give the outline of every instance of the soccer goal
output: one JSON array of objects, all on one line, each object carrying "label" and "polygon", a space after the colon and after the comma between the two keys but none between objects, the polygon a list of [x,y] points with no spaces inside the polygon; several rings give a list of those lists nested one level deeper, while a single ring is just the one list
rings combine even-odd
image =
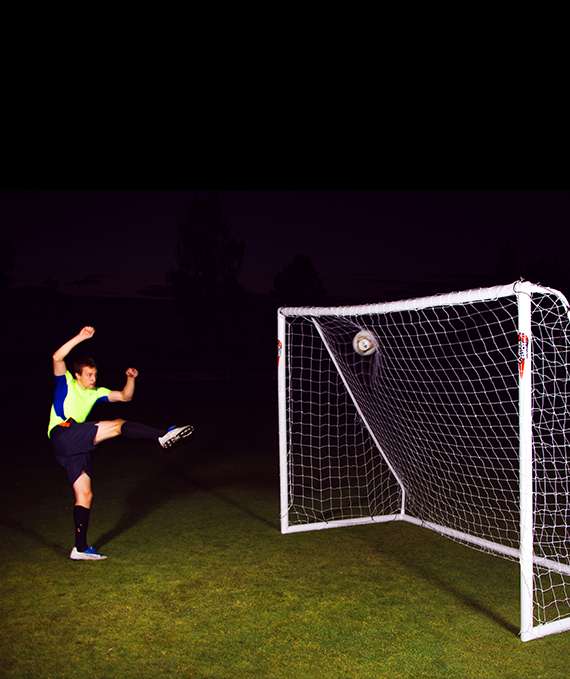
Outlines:
[{"label": "soccer goal", "polygon": [[568,300],[556,290],[520,281],[507,285],[381,304],[324,308],[281,308],[278,312],[279,355],[278,364],[281,504],[281,531],[285,533],[391,521],[407,521],[486,552],[520,563],[521,640],[525,641],[570,629],[570,328]]}]

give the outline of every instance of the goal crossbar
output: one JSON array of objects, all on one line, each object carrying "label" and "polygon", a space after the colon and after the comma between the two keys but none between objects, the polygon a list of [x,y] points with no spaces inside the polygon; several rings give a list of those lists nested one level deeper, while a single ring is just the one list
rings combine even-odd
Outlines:
[{"label": "goal crossbar", "polygon": [[419,310],[435,306],[445,306],[503,298],[521,293],[526,294],[549,292],[557,296],[570,308],[570,304],[566,298],[560,291],[531,283],[527,281],[517,281],[509,284],[436,295],[382,303],[324,307],[280,307],[277,313],[283,317],[292,316],[305,316],[318,317],[334,315],[339,316],[351,316],[375,313],[385,314],[393,312],[409,310]]}]

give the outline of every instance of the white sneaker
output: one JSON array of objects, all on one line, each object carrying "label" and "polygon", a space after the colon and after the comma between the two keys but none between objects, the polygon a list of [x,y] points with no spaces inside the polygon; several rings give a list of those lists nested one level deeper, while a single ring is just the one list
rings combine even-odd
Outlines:
[{"label": "white sneaker", "polygon": [[169,448],[182,442],[190,436],[195,428],[191,425],[184,425],[186,426],[175,427],[162,436],[157,439],[163,448]]},{"label": "white sneaker", "polygon": [[107,558],[107,556],[97,553],[93,546],[89,546],[86,550],[82,552],[77,550],[76,547],[73,547],[69,558],[73,560],[102,560]]}]

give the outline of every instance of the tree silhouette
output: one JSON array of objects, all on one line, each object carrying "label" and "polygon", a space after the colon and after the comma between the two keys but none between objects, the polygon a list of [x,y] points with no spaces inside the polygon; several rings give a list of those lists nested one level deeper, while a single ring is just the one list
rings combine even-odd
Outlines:
[{"label": "tree silhouette", "polygon": [[524,271],[525,267],[522,261],[522,257],[520,249],[518,245],[514,239],[503,239],[500,243],[498,249],[498,254],[497,271],[502,280],[510,282],[529,274]]},{"label": "tree silhouette", "polygon": [[183,319],[193,348],[203,353],[209,346],[208,334],[216,333],[218,341],[224,342],[224,338],[231,330],[243,291],[238,279],[244,255],[244,243],[233,238],[223,217],[219,195],[214,192],[204,192],[194,196],[185,219],[178,227],[176,256],[177,268],[169,277],[173,287],[178,310]]},{"label": "tree silhouette", "polygon": [[10,278],[9,273],[13,267],[13,252],[11,243],[5,239],[0,240],[0,290],[8,287],[10,283]]},{"label": "tree silhouette", "polygon": [[299,306],[308,305],[312,306],[326,304],[326,293],[320,277],[310,257],[303,254],[298,254],[274,277],[274,293],[276,300],[279,305]]},{"label": "tree silhouette", "polygon": [[218,193],[197,194],[190,205],[187,217],[178,227],[178,238],[176,255],[178,268],[173,275],[173,283],[182,300],[186,302],[190,300],[194,303],[209,302],[235,294],[240,288],[238,277],[243,259],[244,243],[232,238],[228,227],[223,218]]}]

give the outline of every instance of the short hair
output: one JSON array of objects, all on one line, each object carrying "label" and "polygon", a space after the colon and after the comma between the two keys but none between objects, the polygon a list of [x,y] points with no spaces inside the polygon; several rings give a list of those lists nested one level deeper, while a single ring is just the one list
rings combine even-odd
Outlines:
[{"label": "short hair", "polygon": [[84,356],[80,356],[75,358],[73,362],[73,366],[74,374],[79,374],[80,376],[84,367],[95,368],[97,367],[95,361],[92,357]]}]

